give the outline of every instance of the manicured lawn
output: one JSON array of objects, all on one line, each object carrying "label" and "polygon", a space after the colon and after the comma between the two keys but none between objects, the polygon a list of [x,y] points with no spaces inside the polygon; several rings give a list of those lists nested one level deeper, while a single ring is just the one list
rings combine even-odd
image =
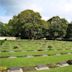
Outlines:
[{"label": "manicured lawn", "polygon": [[72,50],[62,50],[64,51],[60,50],[55,51],[53,50],[50,50],[46,51],[35,51],[37,52],[33,51],[29,51],[23,52],[24,51],[16,52],[2,52],[1,51],[0,56],[18,56],[31,55],[40,55],[47,54],[51,56],[52,55],[58,54],[61,53],[62,54],[63,53],[67,53],[71,52],[72,54]]},{"label": "manicured lawn", "polygon": [[[3,43],[4,44],[0,46],[0,50],[33,50],[44,49],[42,50],[48,49],[48,46],[52,46],[52,49],[56,50],[55,49],[59,50],[60,48],[60,50],[67,49],[71,49],[72,47],[72,42],[67,42],[69,41],[65,42],[67,41],[55,41],[49,40],[51,41],[47,40],[49,41],[45,40],[47,41],[41,40],[17,40],[15,41],[6,41]],[[18,49],[13,49],[15,45],[16,47],[17,45]]]},{"label": "manicured lawn", "polygon": [[8,58],[4,58],[0,59],[0,66],[5,66],[9,67],[14,66],[34,66],[40,64],[44,64],[55,63],[67,60],[72,59],[72,55],[63,55],[61,56],[51,56],[45,57],[41,57],[27,58],[16,58],[14,59],[10,58],[12,59]]},{"label": "manicured lawn", "polygon": [[[14,41],[6,41],[1,45],[0,46],[0,57],[7,56],[23,56],[27,55],[25,56],[30,55],[45,55],[43,54],[47,55],[46,54],[49,56],[42,56],[30,58],[25,57],[17,58],[0,58],[0,66],[13,67],[19,66],[20,67],[29,66],[33,66],[41,64],[52,64],[63,61],[69,60],[71,59],[72,61],[72,42],[70,41],[71,42],[67,41],[59,41],[53,40],[55,41],[51,40],[18,40]],[[45,71],[47,70],[43,71],[34,71],[37,72],[72,72],[72,66],[68,66],[70,67],[58,68],[52,69]],[[60,56],[56,56],[56,54],[61,54]],[[70,53],[71,51],[71,54],[66,54],[69,53]],[[10,52],[13,51],[15,52]]]}]

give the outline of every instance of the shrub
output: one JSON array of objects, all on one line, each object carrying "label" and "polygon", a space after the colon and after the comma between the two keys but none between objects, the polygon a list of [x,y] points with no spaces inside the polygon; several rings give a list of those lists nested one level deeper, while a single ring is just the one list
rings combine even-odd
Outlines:
[{"label": "shrub", "polygon": [[48,46],[48,49],[51,50],[52,50],[52,46]]},{"label": "shrub", "polygon": [[18,46],[14,46],[13,49],[18,49]]},{"label": "shrub", "polygon": [[37,50],[40,51],[44,51],[41,49]]},{"label": "shrub", "polygon": [[8,39],[5,39],[0,41],[0,45],[4,45],[2,44]]},{"label": "shrub", "polygon": [[67,63],[71,65],[72,65],[72,60],[68,60]]},{"label": "shrub", "polygon": [[52,48],[53,47],[49,45],[48,48]]}]

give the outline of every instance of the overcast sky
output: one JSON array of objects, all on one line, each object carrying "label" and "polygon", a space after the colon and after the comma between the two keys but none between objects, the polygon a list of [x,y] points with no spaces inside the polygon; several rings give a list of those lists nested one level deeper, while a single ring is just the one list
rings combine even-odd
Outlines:
[{"label": "overcast sky", "polygon": [[63,18],[65,18],[69,21],[72,21],[72,0],[0,0],[0,21],[4,22],[8,22],[10,18],[11,20],[12,16],[16,15],[22,11],[26,9],[31,9],[40,13],[43,19],[47,20],[48,19],[52,17],[52,16],[56,16],[57,15]]}]

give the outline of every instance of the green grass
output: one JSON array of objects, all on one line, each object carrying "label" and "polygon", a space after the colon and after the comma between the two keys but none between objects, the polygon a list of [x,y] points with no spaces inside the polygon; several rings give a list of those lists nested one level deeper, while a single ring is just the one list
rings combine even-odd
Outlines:
[{"label": "green grass", "polygon": [[60,56],[51,56],[45,57],[41,57],[27,58],[18,58],[14,59],[4,58],[0,59],[0,66],[5,66],[9,67],[14,66],[34,66],[40,64],[44,64],[55,63],[67,60],[72,59],[72,55],[64,55]]},{"label": "green grass", "polygon": [[[14,41],[6,41],[1,45],[0,46],[0,51],[12,51],[10,50],[15,51],[19,51],[17,52],[0,52],[0,56],[17,56],[32,55],[40,55],[47,54],[51,56],[42,57],[44,56],[30,58],[25,57],[27,58],[23,57],[25,58],[14,58],[16,59],[8,58],[0,58],[0,66],[12,67],[19,66],[19,67],[22,66],[20,67],[25,66],[34,66],[40,64],[49,64],[49,63],[53,64],[58,62],[65,61],[71,59],[72,59],[72,54],[69,55],[67,54],[63,54],[65,53],[71,52],[72,53],[72,42],[66,41],[59,41],[53,40],[55,41],[51,40],[18,40]],[[43,71],[34,71],[37,72],[67,72],[68,69],[68,72],[72,72],[71,67],[72,69],[72,66],[68,66],[70,67],[58,68],[57,68],[49,70],[45,71],[47,70]],[[57,56],[55,56],[55,54],[59,54],[60,53],[63,55]],[[35,52],[31,50],[33,50],[44,50],[42,51],[37,51]],[[52,47],[50,51],[48,47],[50,46]],[[19,47],[15,49],[14,48],[15,46]],[[22,52],[25,51],[27,52]]]},{"label": "green grass", "polygon": [[65,50],[61,51],[60,49],[60,51],[56,50],[58,51],[50,50],[48,51],[40,51],[32,52],[34,51],[30,52],[32,51],[24,52],[2,52],[1,51],[0,56],[12,56],[10,55],[14,56],[18,56],[31,55],[40,55],[47,54],[51,56],[52,55],[58,54],[61,53],[62,54],[63,53],[67,53],[72,52],[72,50]]},{"label": "green grass", "polygon": [[53,49],[68,49],[72,48],[72,42],[60,41],[54,41],[50,40],[52,41],[47,40],[49,41],[39,40],[32,40],[34,41],[30,40],[20,40],[16,41],[5,41],[1,47],[0,50],[11,50],[15,50],[13,48],[15,47],[13,46],[18,46],[18,49],[15,49],[16,50],[31,50],[44,49],[48,49],[48,46],[52,46]]}]

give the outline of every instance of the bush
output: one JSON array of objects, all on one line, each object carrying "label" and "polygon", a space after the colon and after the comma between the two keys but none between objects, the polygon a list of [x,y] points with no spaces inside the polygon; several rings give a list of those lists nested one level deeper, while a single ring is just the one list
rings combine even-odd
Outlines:
[{"label": "bush", "polygon": [[41,49],[37,50],[40,51],[44,51]]},{"label": "bush", "polygon": [[18,46],[14,46],[13,49],[18,49]]},{"label": "bush", "polygon": [[68,60],[67,63],[71,65],[72,65],[72,60]]},{"label": "bush", "polygon": [[48,48],[52,48],[52,46],[48,46]]},{"label": "bush", "polygon": [[52,50],[52,46],[48,46],[48,49],[51,50]]},{"label": "bush", "polygon": [[4,52],[8,52],[5,50],[1,51]]}]

